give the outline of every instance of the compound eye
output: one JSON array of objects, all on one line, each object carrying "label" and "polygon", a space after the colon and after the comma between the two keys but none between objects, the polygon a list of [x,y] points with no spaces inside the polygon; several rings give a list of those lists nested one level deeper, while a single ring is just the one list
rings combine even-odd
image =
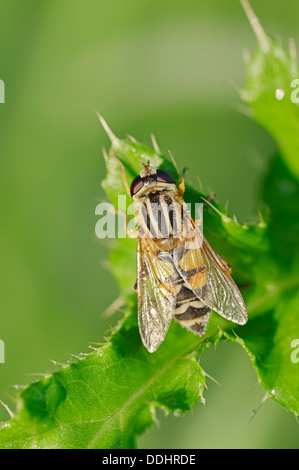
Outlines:
[{"label": "compound eye", "polygon": [[157,181],[160,182],[167,183],[171,183],[169,184],[175,183],[175,181],[172,175],[169,173],[163,170],[157,170]]},{"label": "compound eye", "polygon": [[139,174],[133,181],[131,185],[130,191],[131,195],[132,196],[136,194],[143,186],[144,184],[142,179]]}]

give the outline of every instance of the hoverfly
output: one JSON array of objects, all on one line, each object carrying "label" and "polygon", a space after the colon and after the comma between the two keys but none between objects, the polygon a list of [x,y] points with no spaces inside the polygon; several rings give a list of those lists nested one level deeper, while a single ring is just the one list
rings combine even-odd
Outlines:
[{"label": "hoverfly", "polygon": [[187,211],[182,197],[185,189],[184,175],[178,189],[171,174],[163,170],[151,168],[149,160],[131,184],[130,192],[135,204],[135,220],[137,224],[137,281],[135,286],[138,297],[138,321],[141,338],[144,345],[149,352],[155,352],[163,341],[173,318],[186,328],[200,336],[204,334],[212,310],[229,320],[241,325],[247,322],[247,310],[241,294],[231,275],[231,268],[210,246],[199,227]]}]

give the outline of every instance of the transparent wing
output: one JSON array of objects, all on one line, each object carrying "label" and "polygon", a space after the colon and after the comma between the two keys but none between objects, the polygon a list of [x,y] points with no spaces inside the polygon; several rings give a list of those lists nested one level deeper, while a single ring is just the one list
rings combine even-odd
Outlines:
[{"label": "transparent wing", "polygon": [[213,310],[230,321],[243,325],[247,320],[247,310],[242,296],[223,261],[211,247],[189,214],[184,218],[185,228],[185,235],[181,244],[174,249],[173,259],[176,268],[186,283],[193,291],[197,297]]},{"label": "transparent wing", "polygon": [[154,352],[163,341],[170,325],[175,308],[176,302],[175,292],[173,286],[172,280],[175,270],[171,256],[167,253],[163,252],[160,259],[153,242],[149,239],[143,238],[138,238],[137,245],[137,282],[138,304],[138,319],[139,329],[143,344],[149,352]]}]

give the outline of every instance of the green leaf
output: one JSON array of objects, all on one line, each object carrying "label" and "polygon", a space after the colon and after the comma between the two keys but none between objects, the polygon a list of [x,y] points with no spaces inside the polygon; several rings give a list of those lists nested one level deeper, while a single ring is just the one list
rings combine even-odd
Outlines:
[{"label": "green leaf", "polygon": [[270,397],[294,413],[298,415],[299,405],[299,378],[298,363],[293,362],[291,356],[294,349],[291,345],[295,338],[294,333],[298,335],[298,321],[299,299],[298,293],[288,292],[279,297],[278,301],[274,308],[268,312],[251,320],[242,330],[240,337],[236,336],[230,336],[230,340],[237,341],[249,353],[261,384],[266,392],[266,398]]},{"label": "green leaf", "polygon": [[274,249],[280,257],[282,262],[288,266],[294,262],[294,254],[298,259],[299,249],[298,241],[299,237],[299,187],[297,179],[293,176],[283,160],[280,156],[276,155],[271,162],[262,183],[261,192],[261,197],[266,204],[271,215],[269,223],[268,237],[272,242]]},{"label": "green leaf", "polygon": [[178,324],[173,324],[169,331],[168,338],[156,354],[152,355],[147,352],[140,341],[135,312],[136,306],[133,301],[130,315],[122,321],[119,328],[104,345],[82,359],[27,387],[20,394],[18,404],[18,415],[0,428],[0,443],[2,448],[126,448],[134,446],[136,436],[154,422],[156,406],[179,415],[189,410],[202,399],[205,382],[205,375],[197,360],[196,347],[199,342],[195,336],[181,329]]},{"label": "green leaf", "polygon": [[286,52],[277,40],[268,36],[263,29],[259,21],[246,1],[243,1],[245,10],[258,40],[258,44],[247,67],[247,74],[246,85],[241,95],[244,101],[250,107],[254,120],[264,127],[274,138],[280,150],[281,155],[289,169],[299,179],[299,161],[298,157],[299,139],[299,102],[294,97],[294,80],[298,78],[298,68],[296,60],[295,45],[290,41],[290,52]]},{"label": "green leaf", "polygon": [[261,200],[263,206],[267,205],[267,222],[266,237],[271,247],[267,258],[258,261],[257,281],[247,298],[251,319],[241,331],[238,340],[250,355],[260,381],[269,396],[296,414],[299,414],[299,369],[291,360],[291,343],[298,335],[299,330],[298,305],[298,294],[299,278],[298,274],[299,192],[298,178],[299,174],[298,156],[299,152],[299,106],[291,97],[293,79],[299,75],[292,41],[290,52],[286,53],[281,44],[267,35],[247,2],[243,1],[244,7],[258,39],[258,45],[247,67],[247,77],[246,86],[241,95],[243,99],[251,109],[253,118],[271,134],[277,143],[280,151],[271,161],[261,184]]}]

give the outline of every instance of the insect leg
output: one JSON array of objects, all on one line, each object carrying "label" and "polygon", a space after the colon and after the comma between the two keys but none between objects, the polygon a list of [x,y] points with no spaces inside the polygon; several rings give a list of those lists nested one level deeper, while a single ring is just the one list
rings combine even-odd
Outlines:
[{"label": "insect leg", "polygon": [[111,150],[112,153],[114,157],[117,161],[120,167],[121,171],[121,177],[123,181],[127,194],[131,197],[130,187],[127,180],[125,173],[125,171],[123,163],[116,157],[115,153]]},{"label": "insect leg", "polygon": [[125,173],[124,165],[122,163],[119,159],[117,159],[119,163],[121,170],[121,175],[124,185],[129,196],[131,196],[130,189]]},{"label": "insect leg", "polygon": [[179,190],[178,195],[180,197],[182,197],[185,191],[185,175],[187,168],[184,168],[182,171],[181,178],[181,182],[179,186]]},{"label": "insect leg", "polygon": [[232,269],[230,265],[222,258],[220,257],[218,253],[217,253],[224,268],[229,274],[232,274]]},{"label": "insect leg", "polygon": [[137,238],[138,234],[138,231],[126,231],[126,233],[127,237],[132,239],[133,238]]},{"label": "insect leg", "polygon": [[206,200],[204,200],[203,205],[204,206],[210,202],[215,199],[216,195],[215,193],[212,193],[210,197]]},{"label": "insect leg", "polygon": [[[125,232],[127,237],[130,238],[136,238],[138,234],[138,231],[130,230],[129,232],[127,228],[128,227],[129,219],[128,215],[122,211],[115,209],[116,213],[124,216],[125,218]],[[125,173],[124,165],[123,164],[116,156],[113,151],[113,157],[117,160],[121,170],[121,177],[123,181],[126,190],[129,196],[131,197],[130,187],[129,186]]]},{"label": "insect leg", "polygon": [[229,263],[226,261],[215,251],[215,252],[217,255],[222,265],[226,272],[227,271],[231,276],[232,272],[232,269]]}]

